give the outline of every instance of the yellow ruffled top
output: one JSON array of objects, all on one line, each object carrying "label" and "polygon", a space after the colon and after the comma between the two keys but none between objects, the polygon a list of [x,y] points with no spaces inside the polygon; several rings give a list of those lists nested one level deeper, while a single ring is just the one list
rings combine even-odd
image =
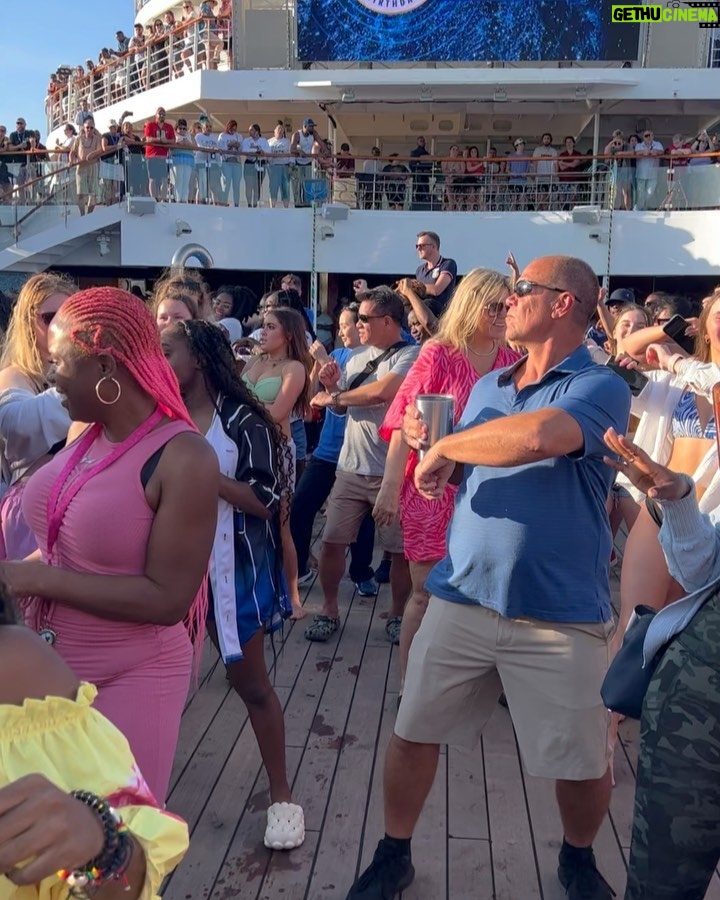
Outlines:
[{"label": "yellow ruffled top", "polygon": [[[188,831],[186,822],[159,809],[135,762],[126,739],[109,721],[91,706],[98,692],[91,684],[82,684],[75,701],[52,696],[44,700],[27,700],[22,706],[0,705],[0,788],[28,774],[40,773],[65,791],[84,789],[106,798],[118,810],[134,836],[144,848],[147,860],[147,878],[140,900],[154,900],[164,878],[181,860],[188,847]],[[54,876],[34,887],[17,887],[0,875],[0,900],[66,900],[68,888]]]}]

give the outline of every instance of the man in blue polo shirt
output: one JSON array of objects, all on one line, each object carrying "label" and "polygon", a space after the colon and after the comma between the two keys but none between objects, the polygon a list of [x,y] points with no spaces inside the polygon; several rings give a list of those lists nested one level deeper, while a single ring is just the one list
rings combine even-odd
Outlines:
[{"label": "man in blue polo shirt", "polygon": [[[448,556],[433,569],[426,584],[431,594],[428,610],[412,645],[401,706],[385,761],[385,838],[381,840],[371,866],[351,889],[347,900],[387,900],[413,881],[410,840],[436,772],[439,746],[444,743],[474,747],[504,689],[526,769],[534,776],[554,778],[564,834],[557,873],[570,900],[608,900],[613,893],[595,866],[592,842],[608,810],[611,786],[607,742],[609,718],[600,696],[612,626],[608,569],[612,539],[605,505],[613,475],[605,464],[603,435],[610,426],[623,432],[629,419],[630,393],[624,382],[608,369],[594,364],[582,340],[598,301],[599,284],[592,270],[580,259],[558,256],[536,259],[525,268],[508,301],[507,338],[527,348],[528,355],[515,366],[483,376],[473,390],[456,433],[434,444],[416,470],[416,485],[427,497],[439,497],[459,463],[464,470],[448,535]],[[418,449],[427,433],[409,413],[405,429],[406,442]]]}]

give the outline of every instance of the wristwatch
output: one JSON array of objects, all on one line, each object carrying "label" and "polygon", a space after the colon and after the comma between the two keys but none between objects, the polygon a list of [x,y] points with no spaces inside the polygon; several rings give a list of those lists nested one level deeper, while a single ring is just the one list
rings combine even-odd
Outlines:
[{"label": "wristwatch", "polygon": [[338,390],[331,392],[332,406],[339,406],[338,399],[340,395],[343,391],[342,390]]}]

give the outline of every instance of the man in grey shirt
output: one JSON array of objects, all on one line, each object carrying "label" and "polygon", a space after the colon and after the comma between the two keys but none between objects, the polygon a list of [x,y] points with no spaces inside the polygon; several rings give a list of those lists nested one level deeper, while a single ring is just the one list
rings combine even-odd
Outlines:
[{"label": "man in grey shirt", "polygon": [[[346,412],[346,428],[335,481],[328,503],[322,548],[319,558],[319,574],[324,596],[323,610],[306,629],[305,636],[310,641],[327,641],[339,628],[338,591],[345,568],[346,549],[356,538],[361,523],[368,512],[372,512],[382,482],[388,445],[379,437],[379,429],[389,406],[418,354],[419,347],[402,342],[401,332],[404,310],[402,298],[389,287],[381,286],[359,294],[358,328],[362,344],[348,359],[343,376],[334,360],[320,370],[320,380],[325,389],[313,399],[312,406]],[[402,533],[399,523],[377,528],[381,544],[392,555],[391,578],[392,606],[386,626],[387,637],[398,644],[402,614],[411,586],[403,555]]]}]

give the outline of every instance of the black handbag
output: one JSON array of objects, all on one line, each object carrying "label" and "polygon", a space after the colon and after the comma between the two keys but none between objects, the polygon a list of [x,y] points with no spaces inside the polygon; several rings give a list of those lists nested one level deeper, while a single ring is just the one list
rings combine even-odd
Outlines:
[{"label": "black handbag", "polygon": [[640,719],[644,699],[651,679],[662,655],[662,649],[643,667],[643,646],[648,629],[657,611],[651,607],[644,605],[635,606],[636,618],[626,632],[620,649],[610,665],[601,688],[601,696],[605,706],[611,711],[635,719]]}]

